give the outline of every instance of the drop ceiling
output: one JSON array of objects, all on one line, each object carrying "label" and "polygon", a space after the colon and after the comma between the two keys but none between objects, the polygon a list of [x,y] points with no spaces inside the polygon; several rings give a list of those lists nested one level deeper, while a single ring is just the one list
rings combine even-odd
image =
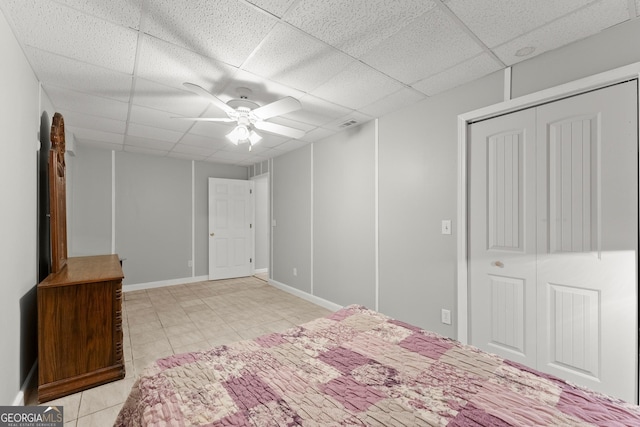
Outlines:
[{"label": "drop ceiling", "polygon": [[[245,166],[271,158],[344,130],[343,124],[351,121],[360,124],[535,56],[599,32],[614,25],[639,17],[640,0],[254,0],[0,0],[0,6],[53,106],[64,115],[67,132],[73,133],[76,143],[106,149]],[[232,130],[232,124],[180,120],[173,117],[226,117],[222,111],[183,87],[183,82],[196,83],[226,102],[237,97],[237,87],[252,89],[251,100],[262,106],[289,95],[300,100],[303,109],[268,120],[306,131],[306,136],[297,140],[261,131],[263,138],[250,152],[246,143],[235,147],[223,136]]]}]

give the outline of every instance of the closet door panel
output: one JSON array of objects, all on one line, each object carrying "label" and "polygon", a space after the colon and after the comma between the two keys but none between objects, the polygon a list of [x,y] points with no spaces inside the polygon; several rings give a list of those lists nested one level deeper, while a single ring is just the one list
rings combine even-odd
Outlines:
[{"label": "closet door panel", "polygon": [[470,318],[471,342],[478,347],[512,360],[531,366],[536,364],[536,336],[535,221],[533,208],[535,201],[535,115],[533,110],[528,110],[470,125],[470,147],[469,202],[470,297],[471,314]]},{"label": "closet door panel", "polygon": [[537,107],[537,221],[538,355],[537,368],[600,391],[631,401],[636,400],[637,356],[637,291],[636,268],[638,237],[638,220],[637,87],[635,81],[609,87]]}]

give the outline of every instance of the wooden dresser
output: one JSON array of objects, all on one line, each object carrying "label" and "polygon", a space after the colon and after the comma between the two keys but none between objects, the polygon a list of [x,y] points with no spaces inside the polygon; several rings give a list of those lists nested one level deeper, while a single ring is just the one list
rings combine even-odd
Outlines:
[{"label": "wooden dresser", "polygon": [[114,380],[125,378],[122,324],[122,284],[123,274],[117,255],[96,256],[68,258],[66,264],[59,272],[50,275],[38,285],[38,329],[39,377],[38,398],[39,402],[50,400]]},{"label": "wooden dresser", "polygon": [[122,309],[122,286],[123,272],[117,254],[67,258],[65,144],[64,121],[61,113],[55,113],[52,121],[51,134],[51,147],[48,165],[50,208],[51,254],[51,273],[37,287],[38,323],[38,401],[42,402],[54,399],[125,377],[123,350]]}]

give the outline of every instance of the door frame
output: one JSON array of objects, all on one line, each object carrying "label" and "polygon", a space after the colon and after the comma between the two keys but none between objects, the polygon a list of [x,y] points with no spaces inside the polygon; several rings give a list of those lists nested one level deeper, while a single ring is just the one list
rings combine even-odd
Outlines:
[{"label": "door frame", "polygon": [[[633,79],[638,79],[638,97],[640,101],[640,62],[631,64],[537,92],[458,115],[458,209],[457,218],[458,226],[457,257],[457,338],[462,343],[469,343],[469,326],[468,257],[468,225],[467,218],[468,208],[467,204],[468,190],[467,185],[468,157],[467,145],[468,131],[468,125],[473,122],[532,107],[614,84]],[[640,112],[638,118],[640,124]]]}]

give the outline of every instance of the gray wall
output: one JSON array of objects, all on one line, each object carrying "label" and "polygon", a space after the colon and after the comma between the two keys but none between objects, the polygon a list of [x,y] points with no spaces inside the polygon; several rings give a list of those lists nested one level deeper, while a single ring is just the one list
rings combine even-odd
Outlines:
[{"label": "gray wall", "polygon": [[[363,124],[361,133],[351,134],[345,132],[302,148],[274,161],[273,211],[287,216],[296,227],[282,227],[278,216],[278,226],[273,229],[273,238],[278,244],[273,253],[274,280],[338,304],[359,303],[372,307],[371,290],[374,286],[372,276],[377,271],[379,278],[379,311],[451,337],[456,337],[457,223],[457,115],[500,102],[504,95],[504,74],[500,72],[430,98],[409,108],[391,113],[379,118],[378,159],[378,264],[370,262],[375,249],[375,229],[369,225],[376,212],[368,192],[375,184],[375,176],[371,173],[370,148],[376,141]],[[640,39],[640,20],[636,19],[556,51],[548,52],[516,65],[512,68],[512,94],[520,96],[624,65],[640,61],[640,51],[634,41]],[[293,278],[290,272],[296,256],[309,257],[312,240],[313,272]],[[441,222],[444,218],[452,220],[453,235],[441,235]],[[451,309],[453,325],[440,323],[441,308]],[[308,201],[308,170],[313,170],[313,201]],[[353,230],[349,229],[355,215],[363,220]],[[307,210],[313,205],[313,217]],[[312,227],[314,237],[307,236]],[[360,196],[360,201],[349,204]]]},{"label": "gray wall", "polygon": [[[124,261],[125,286],[153,282],[204,276],[208,276],[208,178],[247,179],[247,167],[199,162],[122,152],[115,152],[115,238],[116,252]],[[70,159],[72,171],[68,185],[72,200],[68,217],[74,219],[68,231],[70,254],[76,256],[111,253],[112,231],[112,152],[78,144],[75,157]],[[188,266],[188,260],[194,260],[194,268]]]},{"label": "gray wall", "polygon": [[68,256],[75,256],[98,255],[111,253],[112,218],[112,158],[111,151],[89,149],[82,146],[76,146],[75,157],[67,157],[68,185],[67,199],[68,209]]},{"label": "gray wall", "polygon": [[[273,218],[276,222],[276,227],[272,228],[273,251],[272,252],[273,266],[270,277],[279,282],[305,292],[311,292],[311,147],[308,145],[297,150],[278,157],[274,159],[271,173],[272,181]],[[293,268],[297,268],[297,277],[293,273]]]},{"label": "gray wall", "polygon": [[369,122],[326,139],[313,145],[313,277],[314,295],[341,305],[356,303],[375,308],[375,122]]},{"label": "gray wall", "polygon": [[514,65],[512,72],[512,96],[516,97],[538,91],[629,64],[640,61],[640,18],[614,26],[594,36],[575,42],[563,48],[544,53],[527,61]]},{"label": "gray wall", "polygon": [[12,405],[18,396],[22,384],[35,361],[35,344],[32,330],[34,322],[37,322],[35,302],[37,275],[37,147],[41,111],[38,103],[39,85],[21,49],[3,15],[0,12],[0,48],[3,64],[0,68],[0,125],[2,129],[0,164],[0,193],[2,197],[2,207],[0,215],[0,269],[2,276],[0,283],[0,323],[2,327],[0,333],[0,405]]},{"label": "gray wall", "polygon": [[[457,136],[457,116],[462,113],[502,101],[503,91],[503,73],[499,72],[487,77],[431,98],[413,108],[382,117],[379,122],[379,157],[380,311],[390,315],[448,336],[456,336],[456,325],[443,325],[440,320],[441,308],[450,309],[454,320],[456,313],[455,291],[457,246],[456,241],[458,151]],[[441,220],[452,220],[453,234],[441,235]]]},{"label": "gray wall", "polygon": [[187,265],[191,257],[191,180],[191,162],[182,160],[121,152],[117,152],[115,160],[116,180],[116,219],[115,223],[116,253],[127,260],[123,263],[126,284],[132,284],[191,277],[191,268]]}]

